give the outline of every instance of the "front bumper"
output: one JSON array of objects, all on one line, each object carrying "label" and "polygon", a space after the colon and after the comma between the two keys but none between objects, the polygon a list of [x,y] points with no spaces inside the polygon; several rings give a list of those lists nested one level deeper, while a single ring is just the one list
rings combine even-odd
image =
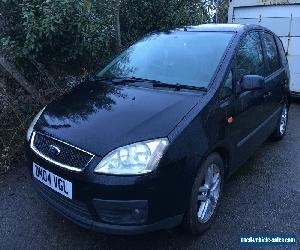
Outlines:
[{"label": "front bumper", "polygon": [[184,215],[179,215],[164,219],[159,221],[152,224],[134,225],[121,225],[104,223],[99,221],[95,221],[89,214],[87,210],[78,207],[74,209],[74,205],[67,204],[67,203],[56,197],[55,198],[56,194],[51,194],[51,191],[47,190],[46,191],[47,187],[42,187],[42,184],[37,183],[34,179],[33,183],[35,188],[42,198],[48,202],[56,211],[76,224],[87,229],[95,231],[109,234],[122,235],[132,235],[141,234],[153,231],[172,228],[180,224]]},{"label": "front bumper", "polygon": [[88,229],[105,233],[114,234],[137,234],[175,227],[181,223],[183,216],[183,201],[180,188],[177,190],[173,189],[180,184],[181,173],[174,171],[166,177],[165,174],[157,173],[155,175],[116,177],[118,176],[95,175],[93,169],[97,163],[97,159],[93,162],[81,173],[74,173],[56,166],[44,160],[37,156],[28,149],[29,167],[32,176],[32,164],[34,162],[59,176],[72,182],[73,184],[73,200],[66,198],[33,178],[33,186],[44,199],[55,209],[64,216],[79,225]]}]

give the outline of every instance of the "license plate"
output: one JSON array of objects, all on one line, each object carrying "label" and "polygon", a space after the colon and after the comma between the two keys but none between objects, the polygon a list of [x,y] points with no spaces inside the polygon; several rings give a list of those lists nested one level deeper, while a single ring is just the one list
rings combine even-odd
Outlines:
[{"label": "license plate", "polygon": [[62,178],[43,168],[35,163],[33,163],[33,177],[35,178],[45,185],[59,193],[66,197],[67,197],[72,200],[72,183]]}]

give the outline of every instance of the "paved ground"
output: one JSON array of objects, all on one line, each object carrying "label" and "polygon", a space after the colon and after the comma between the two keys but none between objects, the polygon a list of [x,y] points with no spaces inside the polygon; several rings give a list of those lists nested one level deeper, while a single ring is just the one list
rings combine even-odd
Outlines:
[{"label": "paved ground", "polygon": [[[225,194],[220,208],[219,215],[210,230],[200,237],[193,237],[177,232],[158,232],[145,235],[128,237],[112,236],[90,232],[75,225],[63,218],[46,205],[37,195],[31,187],[29,174],[24,167],[15,168],[5,175],[0,175],[0,249],[133,249],[239,249],[239,235],[243,233],[272,233],[295,234],[300,242],[300,104],[294,104],[291,109],[288,132],[284,140],[280,142],[267,141],[247,163],[235,174],[229,179],[225,187]],[[300,249],[298,244],[294,249]]]}]

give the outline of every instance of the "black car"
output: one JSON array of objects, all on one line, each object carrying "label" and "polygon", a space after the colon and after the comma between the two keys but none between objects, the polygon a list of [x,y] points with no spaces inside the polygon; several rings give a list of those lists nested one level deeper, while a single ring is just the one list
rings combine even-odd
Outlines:
[{"label": "black car", "polygon": [[222,195],[224,180],[243,164],[270,135],[280,140],[286,132],[290,99],[288,62],[280,39],[270,31],[260,26],[221,24],[186,27],[163,32],[151,33],[126,50],[106,67],[100,70],[92,77],[48,105],[37,115],[29,129],[27,137],[30,166],[34,187],[56,210],[76,223],[92,230],[116,234],[135,234],[182,225],[193,234],[201,233],[209,227],[215,217]]}]

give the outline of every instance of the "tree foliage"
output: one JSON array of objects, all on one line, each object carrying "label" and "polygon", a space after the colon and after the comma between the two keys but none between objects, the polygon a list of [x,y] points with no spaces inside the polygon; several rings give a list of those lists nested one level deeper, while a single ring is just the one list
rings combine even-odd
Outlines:
[{"label": "tree foliage", "polygon": [[[0,0],[0,16],[5,27],[0,31],[1,47],[12,53],[16,58],[24,58],[31,57],[46,65],[75,65],[79,67],[90,65],[96,61],[101,62],[113,55],[118,50],[114,44],[121,44],[125,46],[149,32],[161,29],[167,29],[179,26],[199,24],[212,21],[212,15],[210,8],[214,1],[184,0],[45,0]],[[120,34],[116,33],[120,27]]]},{"label": "tree foliage", "polygon": [[91,58],[95,57],[97,53],[107,53],[112,33],[111,10],[105,6],[109,5],[102,0],[100,4],[95,0],[91,1],[87,0],[49,0],[45,1],[41,0],[8,0],[2,2],[0,8],[3,12],[8,27],[2,39],[2,45],[14,52],[18,56],[32,56],[37,58],[45,63],[50,62],[59,62],[66,63],[77,60],[82,60],[84,64]]}]

